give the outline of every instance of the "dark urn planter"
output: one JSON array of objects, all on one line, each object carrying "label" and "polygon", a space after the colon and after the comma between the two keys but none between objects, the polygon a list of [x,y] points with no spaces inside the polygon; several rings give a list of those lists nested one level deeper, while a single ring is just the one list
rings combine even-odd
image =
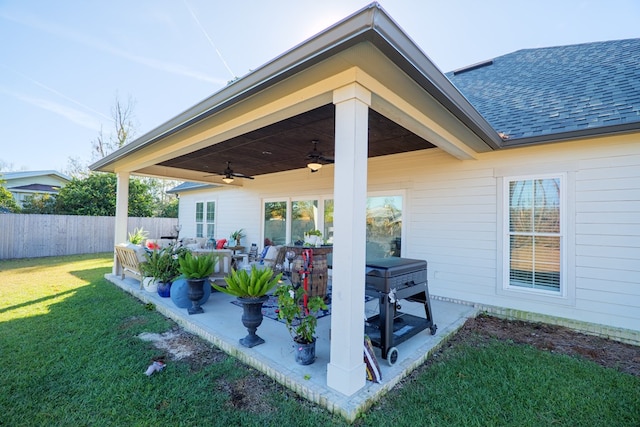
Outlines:
[{"label": "dark urn planter", "polygon": [[188,308],[189,315],[203,313],[204,311],[200,305],[200,301],[204,296],[204,287],[207,280],[205,277],[200,279],[187,279],[188,289],[187,296],[192,302],[192,306]]},{"label": "dark urn planter", "polygon": [[160,297],[166,298],[170,297],[171,282],[158,282],[157,287],[157,292]]},{"label": "dark urn planter", "polygon": [[250,348],[265,342],[262,338],[255,334],[258,327],[262,322],[263,318],[262,309],[263,303],[268,300],[268,296],[263,296],[261,297],[250,297],[246,298],[242,297],[237,298],[243,307],[243,312],[242,319],[243,325],[247,328],[248,332],[247,336],[239,340],[240,344]]},{"label": "dark urn planter", "polygon": [[302,343],[294,342],[295,350],[295,360],[297,364],[303,365],[307,365],[311,364],[315,361],[316,357],[315,353],[316,345],[316,339],[314,338],[312,342],[308,343]]}]

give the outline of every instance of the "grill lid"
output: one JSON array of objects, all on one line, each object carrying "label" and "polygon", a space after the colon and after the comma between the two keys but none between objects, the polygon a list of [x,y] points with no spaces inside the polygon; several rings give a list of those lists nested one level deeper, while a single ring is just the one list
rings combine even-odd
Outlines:
[{"label": "grill lid", "polygon": [[368,259],[366,262],[366,275],[368,276],[388,278],[413,272],[427,269],[427,263],[425,260],[421,260],[393,257],[384,258]]}]

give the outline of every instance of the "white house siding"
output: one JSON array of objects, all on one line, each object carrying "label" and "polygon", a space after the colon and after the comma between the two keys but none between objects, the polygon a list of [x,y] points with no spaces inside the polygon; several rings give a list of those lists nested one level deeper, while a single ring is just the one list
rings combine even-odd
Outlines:
[{"label": "white house siding", "polygon": [[[437,149],[373,159],[369,161],[369,191],[403,191],[405,195],[403,257],[427,259],[430,293],[436,296],[538,314],[550,318],[568,319],[640,332],[640,139],[629,136],[613,137],[506,150],[479,155],[478,160],[460,161]],[[565,173],[567,178],[566,243],[567,296],[563,297],[547,297],[529,292],[505,292],[502,288],[502,224],[502,176]],[[236,228],[246,228],[249,242],[260,242],[262,198],[331,196],[333,183],[332,167],[326,167],[314,175],[303,169],[244,181],[244,189],[225,189],[209,192],[218,204],[217,223],[218,235],[226,236]],[[193,221],[183,220],[183,214],[192,219],[194,200],[209,200],[202,192],[181,194],[180,213],[184,236],[188,236]]]},{"label": "white house siding", "polygon": [[242,239],[242,244],[248,247],[251,243],[257,243],[260,248],[263,244],[262,235],[262,224],[263,220],[262,205],[264,199],[284,199],[294,194],[299,199],[304,196],[315,197],[319,194],[331,196],[333,192],[333,177],[332,170],[322,169],[311,177],[308,168],[274,175],[261,176],[253,180],[239,179],[243,187],[221,187],[214,190],[206,190],[190,191],[180,195],[179,209],[180,223],[184,225],[180,234],[184,237],[190,237],[195,236],[195,202],[216,200],[216,239],[228,238],[232,232],[241,228],[245,231],[246,237]]}]

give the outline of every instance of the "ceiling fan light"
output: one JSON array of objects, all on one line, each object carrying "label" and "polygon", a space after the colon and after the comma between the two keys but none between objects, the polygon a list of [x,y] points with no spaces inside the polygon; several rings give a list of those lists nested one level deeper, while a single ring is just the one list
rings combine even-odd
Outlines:
[{"label": "ceiling fan light", "polygon": [[228,184],[231,184],[234,180],[234,178],[229,176],[225,176],[227,177],[222,178],[222,181]]},{"label": "ceiling fan light", "polygon": [[316,172],[317,170],[321,169],[323,165],[315,161],[311,161],[313,162],[308,163],[307,166],[312,172]]}]

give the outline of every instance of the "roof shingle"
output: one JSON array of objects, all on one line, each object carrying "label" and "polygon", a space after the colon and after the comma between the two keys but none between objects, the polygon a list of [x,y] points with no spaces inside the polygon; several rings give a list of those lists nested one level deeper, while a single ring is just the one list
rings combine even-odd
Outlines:
[{"label": "roof shingle", "polygon": [[482,65],[447,73],[447,77],[469,101],[504,138],[510,140],[623,124],[640,123],[640,39],[627,39],[565,46],[520,50],[497,58]]}]

